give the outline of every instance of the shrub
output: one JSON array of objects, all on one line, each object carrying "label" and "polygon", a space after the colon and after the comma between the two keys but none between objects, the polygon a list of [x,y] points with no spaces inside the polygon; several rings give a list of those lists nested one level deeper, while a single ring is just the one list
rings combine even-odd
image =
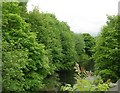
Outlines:
[{"label": "shrub", "polygon": [[77,73],[75,77],[76,81],[76,84],[73,85],[73,87],[69,84],[64,85],[66,86],[61,86],[61,90],[64,91],[106,91],[110,88],[109,85],[110,81],[108,81],[104,83],[100,76],[95,76],[87,75],[89,74],[84,72],[88,72],[84,70],[80,70],[77,66],[76,69]]}]

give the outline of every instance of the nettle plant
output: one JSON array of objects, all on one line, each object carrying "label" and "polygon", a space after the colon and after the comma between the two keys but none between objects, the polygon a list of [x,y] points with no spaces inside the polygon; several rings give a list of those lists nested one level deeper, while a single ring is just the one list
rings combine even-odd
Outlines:
[{"label": "nettle plant", "polygon": [[79,67],[79,63],[78,65],[77,62],[75,67],[76,75],[75,73],[76,84],[73,85],[73,86],[69,84],[64,85],[66,86],[61,86],[61,91],[106,91],[110,88],[109,83],[110,85],[110,80],[108,80],[105,82],[104,83],[100,76],[98,76],[92,75],[94,74],[90,71],[86,71],[83,67]]}]

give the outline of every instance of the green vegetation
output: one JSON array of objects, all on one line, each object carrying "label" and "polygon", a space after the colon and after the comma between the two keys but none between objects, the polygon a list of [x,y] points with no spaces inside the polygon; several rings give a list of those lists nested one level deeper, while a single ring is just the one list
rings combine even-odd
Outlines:
[{"label": "green vegetation", "polygon": [[78,64],[76,64],[75,68],[77,73],[75,74],[76,84],[75,83],[72,87],[70,84],[66,84],[65,86],[61,86],[61,91],[75,91],[73,92],[78,91],[107,91],[110,87],[110,80],[108,80],[108,81],[104,83],[100,76],[94,76],[96,75],[93,76],[91,72],[88,72],[83,69],[80,69]]},{"label": "green vegetation", "polygon": [[117,79],[120,78],[120,74],[119,76],[120,70],[119,71],[120,66],[119,61],[120,61],[120,57],[118,56],[120,53],[120,49],[119,42],[120,44],[119,38],[118,27],[119,23],[118,25],[119,19],[118,21],[118,16],[108,16],[108,20],[106,25],[102,28],[102,30],[97,39],[96,42],[94,57],[95,63],[95,73],[101,75],[104,80],[107,80],[109,78],[114,82],[116,82]]},{"label": "green vegetation", "polygon": [[[3,67],[2,72],[3,70],[2,77],[3,77],[2,82],[3,92],[15,91],[19,92],[24,91],[24,92],[45,91],[60,91],[58,90],[66,91],[64,90],[71,91],[105,91],[109,89],[109,80],[116,82],[120,77],[120,64],[118,63],[120,59],[118,55],[120,55],[120,44],[119,40],[120,34],[120,24],[120,20],[118,16],[108,16],[108,20],[106,25],[102,29],[100,34],[96,38],[92,37],[89,33],[77,34],[73,33],[67,23],[59,21],[54,14],[40,12],[35,6],[34,10],[28,13],[26,7],[27,2],[19,2],[16,0],[16,2],[3,2],[2,5],[2,55]],[[79,69],[76,69],[78,73],[74,72],[74,66],[78,63]],[[95,78],[91,81],[91,77]],[[92,72],[92,76],[89,76]],[[86,72],[90,71],[91,73]],[[87,71],[83,70],[86,69]]]}]

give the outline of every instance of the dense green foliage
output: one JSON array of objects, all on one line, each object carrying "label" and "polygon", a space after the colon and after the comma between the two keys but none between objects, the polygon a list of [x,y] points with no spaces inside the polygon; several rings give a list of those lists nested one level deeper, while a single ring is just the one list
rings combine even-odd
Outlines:
[{"label": "dense green foliage", "polygon": [[[110,78],[115,82],[119,77],[120,69],[119,71],[120,66],[118,63],[120,60],[120,58],[117,56],[120,55],[120,41],[119,43],[120,30],[118,33],[119,25],[120,21],[117,16],[108,17],[107,25],[103,27],[102,31],[101,31],[100,35],[95,38],[88,33],[80,34],[76,34],[72,32],[66,22],[62,22],[58,20],[54,14],[40,12],[36,7],[32,12],[27,12],[26,6],[27,2],[19,2],[16,0],[16,2],[2,2],[2,36],[3,34],[2,41],[2,51],[3,71],[2,75],[3,79],[2,83],[3,83],[3,92],[14,91],[18,92],[23,91],[31,92],[29,91],[58,91],[61,85],[69,82],[71,85],[74,81],[74,76],[75,72],[74,70],[74,66],[77,61],[80,67],[84,67],[86,70],[90,70],[95,71],[95,73],[100,75],[105,81]],[[81,79],[78,75],[76,78],[77,85],[75,84],[76,88],[80,87],[81,91],[81,82],[85,83],[86,82],[89,86],[90,81],[85,79]],[[107,89],[107,85],[99,83],[100,87],[96,89],[102,90],[103,88]],[[101,88],[102,84],[106,86]],[[94,67],[94,60],[95,62],[95,70]]]},{"label": "dense green foliage", "polygon": [[[18,9],[19,11],[19,5],[16,1],[16,3],[12,3],[6,2],[4,3],[3,4],[3,21],[2,19],[3,28],[2,32],[3,36],[2,42],[3,47],[2,51],[3,51],[3,74],[3,91],[33,91],[42,89],[44,87],[43,80],[47,75],[51,74],[52,71],[50,67],[48,58],[47,54],[48,54],[46,50],[44,48],[46,47],[42,44],[38,44],[36,41],[36,33],[30,32],[29,24],[24,21],[19,14]],[[13,11],[11,10],[12,8],[16,10]]]},{"label": "dense green foliage", "polygon": [[53,14],[47,13],[41,13],[36,9],[35,8],[32,12],[28,13],[24,10],[23,12],[23,9],[25,9],[25,3],[13,2],[4,2],[3,5],[3,17],[2,24],[3,32],[2,30],[3,36],[3,40],[2,38],[3,46],[3,76],[3,91],[26,91],[47,90],[51,90],[55,89],[55,86],[57,86],[61,83],[58,82],[59,78],[59,71],[72,69],[73,66],[75,61],[76,61],[76,57],[77,53],[76,54],[75,47],[74,36],[69,27],[65,22],[61,22],[58,20],[56,18]]},{"label": "dense green foliage", "polygon": [[84,50],[85,51],[84,56],[84,62],[82,62],[84,68],[89,71],[90,70],[92,70],[93,72],[94,68],[94,62],[93,57],[94,51],[93,51],[95,44],[95,38],[90,35],[91,34],[85,33],[83,34],[82,34],[85,45]]},{"label": "dense green foliage", "polygon": [[76,82],[72,87],[71,84],[66,84],[65,86],[61,86],[61,91],[71,91],[68,93],[72,93],[74,90],[74,92],[77,91],[87,91],[89,93],[93,93],[90,91],[107,91],[110,87],[110,83],[109,79],[108,81],[104,83],[100,76],[93,76],[91,72],[87,72],[84,70],[80,70],[80,68],[78,66],[77,64],[75,67],[77,73],[75,75]]},{"label": "dense green foliage", "polygon": [[85,52],[84,47],[85,49],[85,44],[83,39],[82,34],[74,34],[75,48],[75,49],[77,53],[77,61],[81,66],[83,63],[84,62],[88,59],[84,60],[85,56],[84,58]]},{"label": "dense green foliage", "polygon": [[[110,87],[109,88],[109,83],[105,82],[107,83],[103,83],[102,79],[100,77],[96,76],[96,78],[94,75],[95,79],[91,80],[91,78],[90,77],[84,78],[83,79],[78,76],[76,78],[77,83],[73,85],[73,87],[69,84],[64,85],[66,86],[61,86],[61,91],[74,91],[74,92],[77,91],[107,91]],[[93,92],[88,92],[91,93]],[[71,93],[73,92],[69,92]]]},{"label": "dense green foliage", "polygon": [[[36,41],[45,45],[45,48],[48,53],[48,57],[51,65],[50,66],[53,70],[53,74],[46,78],[46,81],[51,82],[52,80],[48,78],[50,77],[53,77],[56,72],[62,72],[59,70],[66,70],[71,69],[74,64],[75,59],[76,57],[75,44],[73,38],[73,34],[70,30],[68,25],[67,24],[56,19],[56,18],[53,14],[47,13],[41,13],[37,10],[39,9],[34,9],[33,11],[28,14],[29,20],[28,20],[31,26],[31,32],[35,32],[37,35]],[[47,86],[49,86],[48,84]]]},{"label": "dense green foliage", "polygon": [[108,20],[106,26],[103,27],[101,32],[97,39],[96,44],[94,57],[95,61],[95,72],[96,74],[100,74],[104,80],[108,79],[109,77],[114,83],[120,76],[119,72],[120,73],[119,67],[120,69],[120,65],[119,63],[120,59],[118,55],[120,54],[120,49],[119,42],[118,38],[119,40],[119,33],[118,28],[119,24],[118,23],[120,20],[118,20],[118,16],[108,16]]}]

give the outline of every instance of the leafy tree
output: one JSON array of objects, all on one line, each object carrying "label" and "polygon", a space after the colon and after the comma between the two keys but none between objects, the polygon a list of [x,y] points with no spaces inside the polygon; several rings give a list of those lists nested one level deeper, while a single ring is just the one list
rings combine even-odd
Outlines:
[{"label": "leafy tree", "polygon": [[60,36],[61,36],[62,51],[62,52],[64,56],[63,57],[62,64],[64,68],[62,69],[70,69],[72,66],[73,68],[73,66],[75,62],[76,60],[77,62],[77,56],[76,58],[77,54],[75,50],[75,46],[74,35],[75,34],[70,31],[70,27],[64,22],[62,22],[61,24],[61,28],[64,29],[60,31],[62,31]]},{"label": "leafy tree", "polygon": [[89,33],[83,33],[83,37],[85,44],[85,48],[84,48],[87,55],[92,56],[92,48],[95,44],[95,40],[94,39]]},{"label": "leafy tree", "polygon": [[38,11],[40,10],[34,9],[33,11],[29,13],[29,21],[31,25],[32,31],[37,33],[37,39],[35,39],[39,42],[37,43],[43,43],[45,46],[46,50],[48,50],[50,54],[49,60],[50,58],[51,62],[51,63],[55,64],[58,70],[59,68],[64,69],[62,68],[66,69],[70,68],[70,64],[73,65],[76,53],[75,48],[75,43],[73,39],[74,39],[73,34],[70,30],[69,26],[66,23],[58,21],[54,15],[52,14],[46,13],[42,13]]},{"label": "leafy tree", "polygon": [[47,13],[43,13],[39,11],[39,10],[35,8],[32,12],[29,13],[29,22],[31,25],[31,32],[36,32],[37,34],[37,36],[36,41],[45,45],[45,48],[46,50],[49,54],[49,59],[51,64],[51,68],[54,68],[53,73],[54,74],[48,77],[47,79],[46,77],[46,81],[48,80],[49,82],[51,76],[54,76],[55,72],[59,73],[59,70],[61,73],[61,70],[67,70],[72,68],[70,67],[73,67],[76,55],[75,47],[75,43],[73,39],[73,34],[70,30],[69,26],[65,23],[58,20],[56,18],[53,14]]},{"label": "leafy tree", "polygon": [[49,53],[49,59],[52,64],[57,67],[58,70],[59,68],[60,67],[56,64],[60,64],[62,54],[61,53],[62,50],[61,45],[59,34],[60,34],[59,29],[56,27],[58,23],[58,21],[53,14],[45,13],[40,13],[38,9],[34,9],[33,11],[29,13],[29,21],[31,25],[31,30],[32,32],[36,32],[37,33],[37,37],[36,39],[38,43],[40,43],[44,44],[46,49]]},{"label": "leafy tree", "polygon": [[89,67],[86,66],[89,64],[89,56],[86,54],[85,49],[85,44],[84,39],[82,34],[74,34],[75,42],[75,47],[77,54],[77,64],[78,62],[80,66],[83,67],[84,67],[88,70]]},{"label": "leafy tree", "polygon": [[[74,32],[73,34],[70,30],[70,28],[65,22],[61,22],[59,26],[61,32],[60,37],[61,37],[62,51],[63,57],[61,62],[62,64],[62,68],[60,71],[59,69],[60,77],[61,82],[65,83],[69,83],[73,84],[75,82],[74,75],[74,68],[73,70],[74,66],[74,65],[77,60],[77,53],[75,49]],[[66,77],[67,76],[69,77]]]},{"label": "leafy tree", "polygon": [[95,45],[95,41],[94,37],[93,37],[88,33],[84,33],[82,34],[85,45],[84,49],[85,51],[85,53],[83,55],[83,66],[84,66],[86,70],[93,70],[94,68],[94,62],[92,57],[94,52],[93,49]]},{"label": "leafy tree", "polygon": [[46,50],[44,48],[46,47],[42,44],[38,44],[36,41],[36,33],[32,32],[30,32],[30,28],[28,23],[26,23],[24,19],[20,16],[19,2],[4,2],[3,5],[2,24],[2,32],[3,36],[2,41],[2,51],[3,65],[3,74],[2,72],[3,80],[3,90],[4,92],[13,91],[18,91],[16,92],[23,91],[37,91],[42,89],[45,87],[44,84],[43,80],[49,75],[51,74],[52,70],[50,67],[49,62],[47,55],[48,55]]},{"label": "leafy tree", "polygon": [[77,53],[78,57],[78,59],[77,59],[80,64],[82,64],[82,57],[84,53],[85,55],[84,47],[85,49],[85,44],[83,39],[82,34],[74,34],[75,45],[75,49]]},{"label": "leafy tree", "polygon": [[114,83],[120,76],[118,73],[120,73],[119,67],[120,69],[119,60],[120,60],[119,55],[118,57],[120,51],[119,47],[119,43],[118,39],[119,34],[118,29],[119,31],[118,27],[119,25],[118,23],[120,20],[119,21],[117,16],[108,16],[108,21],[107,21],[105,26],[103,26],[102,30],[99,36],[98,37],[96,44],[95,52],[94,56],[95,62],[95,72],[96,74],[100,74],[104,80],[108,79],[109,77]]},{"label": "leafy tree", "polygon": [[62,64],[61,62],[62,58],[62,49],[60,37],[60,32],[58,28],[57,27],[59,24],[59,22],[53,14],[47,13],[43,13],[39,11],[39,10],[35,8],[32,12],[30,12],[28,16],[30,25],[31,27],[31,32],[35,32],[37,35],[37,36],[36,40],[38,44],[42,44],[41,43],[45,45],[45,50],[47,51],[48,55],[47,54],[50,63],[49,66],[50,66],[52,70],[52,74],[47,76],[44,80],[44,82],[46,86],[47,87],[43,89],[45,90],[48,90],[49,88],[49,91],[55,89],[56,86],[59,86],[59,80],[58,76],[59,77],[57,73],[55,72],[58,71],[60,68],[61,70]]}]

